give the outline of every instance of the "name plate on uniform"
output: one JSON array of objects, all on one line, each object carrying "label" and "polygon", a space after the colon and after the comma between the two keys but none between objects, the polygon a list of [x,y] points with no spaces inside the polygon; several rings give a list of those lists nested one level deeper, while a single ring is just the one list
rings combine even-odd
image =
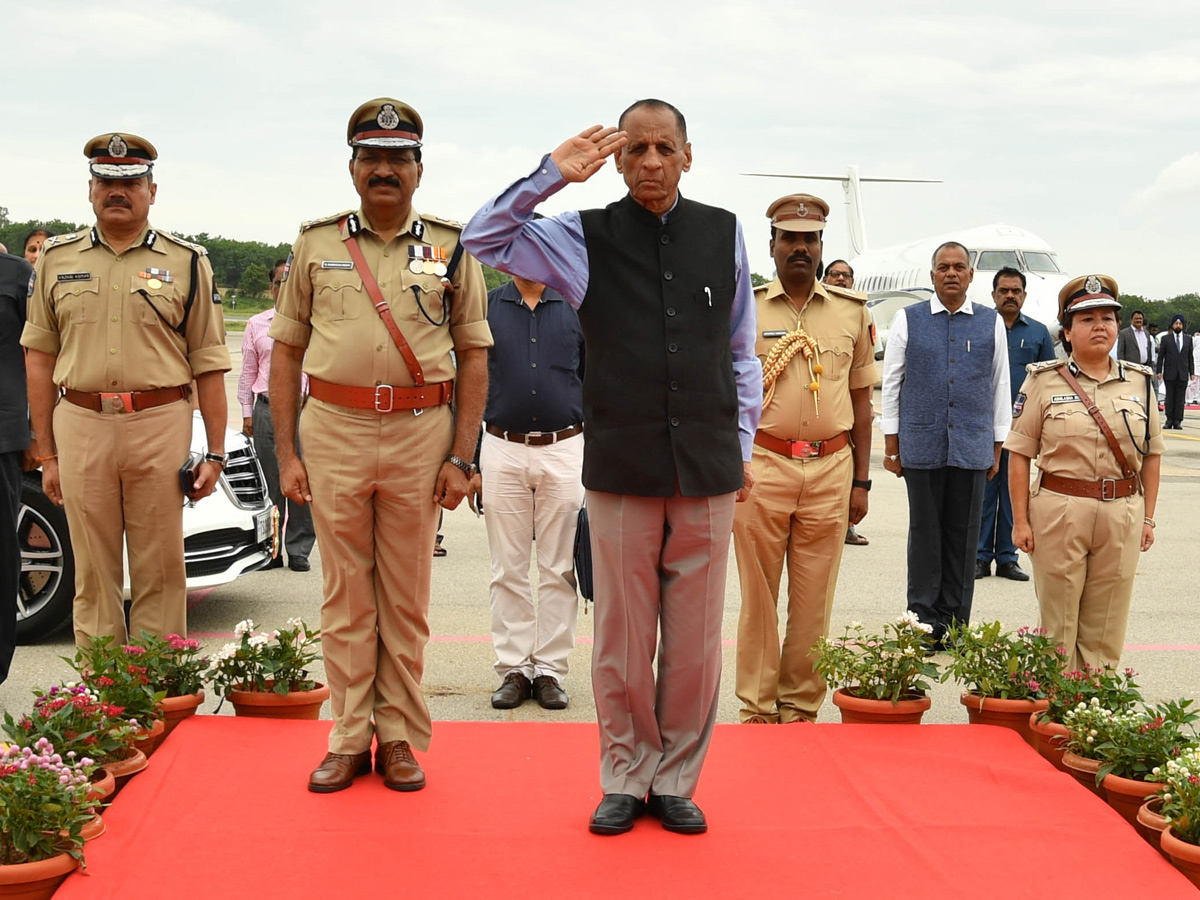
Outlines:
[{"label": "name plate on uniform", "polygon": [[770,330],[768,331],[763,331],[761,336],[765,339],[770,338],[777,338],[785,336],[788,332],[785,330]]},{"label": "name plate on uniform", "polygon": [[78,272],[74,273],[60,273],[56,275],[58,283],[67,282],[90,281],[92,276],[90,272]]},{"label": "name plate on uniform", "polygon": [[1080,401],[1079,395],[1073,393],[1072,394],[1052,395],[1050,402],[1053,404],[1076,402]]},{"label": "name plate on uniform", "polygon": [[333,260],[325,260],[321,262],[320,269],[338,269],[351,270],[355,267],[353,261]]}]

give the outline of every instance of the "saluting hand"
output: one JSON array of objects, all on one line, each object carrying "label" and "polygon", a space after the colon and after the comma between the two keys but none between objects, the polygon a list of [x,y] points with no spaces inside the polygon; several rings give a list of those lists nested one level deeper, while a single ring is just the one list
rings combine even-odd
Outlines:
[{"label": "saluting hand", "polygon": [[605,159],[625,145],[627,138],[625,131],[619,131],[614,127],[605,128],[599,125],[595,125],[563,143],[551,154],[551,158],[561,173],[565,181],[578,183],[587,180],[604,165]]},{"label": "saluting hand", "polygon": [[306,468],[300,457],[294,454],[280,464],[280,488],[285,497],[301,504],[312,503],[312,497],[308,481]]}]

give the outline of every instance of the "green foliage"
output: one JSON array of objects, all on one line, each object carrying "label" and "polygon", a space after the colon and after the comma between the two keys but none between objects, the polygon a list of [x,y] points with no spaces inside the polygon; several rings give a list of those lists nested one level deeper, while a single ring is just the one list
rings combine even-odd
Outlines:
[{"label": "green foliage", "polygon": [[1059,671],[1051,678],[1048,693],[1049,706],[1038,717],[1042,723],[1062,723],[1068,710],[1076,708],[1080,703],[1089,704],[1095,698],[1103,708],[1116,712],[1128,709],[1143,699],[1135,680],[1136,672],[1127,666],[1122,672],[1113,667],[1092,667],[1085,664],[1083,670]]},{"label": "green foliage", "polygon": [[751,285],[755,288],[770,282],[770,279],[764,277],[756,273],[751,273]]},{"label": "green foliage", "polygon": [[[270,245],[256,241],[240,241],[201,233],[194,235],[184,235],[185,239],[203,245],[207,250],[217,284],[223,286],[240,286],[245,270],[250,266],[256,264],[264,270],[264,292],[268,286],[269,274],[276,260],[286,258],[290,252],[290,244],[284,243]],[[239,303],[243,292],[239,289]]]},{"label": "green foliage", "polygon": [[1164,784],[1157,795],[1162,801],[1161,813],[1166,819],[1177,837],[1192,844],[1200,844],[1200,748],[1190,747],[1179,754],[1177,758],[1167,761],[1163,766],[1153,769],[1147,780]]},{"label": "green foliage", "polygon": [[1200,330],[1200,294],[1193,292],[1176,296],[1163,301],[1151,300],[1135,294],[1121,294],[1119,299],[1122,304],[1121,317],[1122,325],[1128,325],[1134,310],[1141,310],[1145,315],[1147,325],[1153,324],[1159,326],[1161,331],[1167,331],[1172,317],[1177,314],[1185,316],[1185,328],[1190,332]]},{"label": "green foliage", "polygon": [[151,683],[147,667],[142,660],[146,653],[145,649],[135,644],[118,645],[111,635],[92,638],[91,643],[78,649],[74,658],[67,660],[80,675],[82,682],[97,693],[101,700],[124,708],[124,716],[148,731],[163,716],[157,702],[165,696],[165,691],[157,691]]},{"label": "green foliage", "polygon": [[46,860],[64,852],[82,860],[82,829],[93,813],[88,772],[83,764],[75,765],[65,760],[46,739],[40,737],[33,747],[12,746],[0,754],[0,864],[7,865]]},{"label": "green foliage", "polygon": [[485,265],[482,266],[484,276],[486,289],[490,291],[501,285],[511,281],[511,276],[505,273]]},{"label": "green foliage", "polygon": [[268,269],[257,263],[251,263],[243,271],[238,287],[238,298],[262,297],[270,288]]},{"label": "green foliage", "polygon": [[955,622],[945,638],[951,661],[941,677],[943,682],[953,679],[963,684],[969,692],[986,697],[1004,699],[1040,699],[1046,697],[1055,674],[1062,667],[1063,655],[1057,641],[1050,638],[1044,629],[1023,627],[1014,633],[1004,631],[1000,622],[966,625]]},{"label": "green foliage", "polygon": [[55,235],[76,232],[87,226],[58,220],[29,220],[21,222],[15,222],[4,221],[0,226],[0,242],[7,246],[9,253],[19,256],[23,255],[24,248],[23,243],[27,235],[31,232],[38,229],[45,230]]},{"label": "green foliage", "polygon": [[289,627],[268,633],[252,633],[255,626],[252,620],[240,621],[234,630],[240,641],[227,644],[213,656],[213,664],[207,675],[217,693],[224,697],[232,690],[260,691],[287,694],[293,691],[307,691],[315,688],[316,682],[309,676],[308,667],[319,658],[319,631],[309,631],[302,620],[295,618],[288,621]]},{"label": "green foliage", "polygon": [[154,691],[165,691],[165,697],[178,697],[197,693],[203,688],[203,676],[209,665],[209,658],[199,656],[200,642],[184,638],[175,633],[163,638],[143,630],[136,644],[145,650],[139,661],[146,669],[146,674]]},{"label": "green foliage", "polygon": [[911,613],[904,613],[893,623],[884,624],[882,634],[864,634],[863,624],[856,622],[849,624],[840,638],[821,637],[813,649],[817,657],[814,668],[831,686],[843,688],[853,696],[866,699],[890,700],[893,704],[922,694],[930,689],[930,679],[936,679],[938,672],[936,664],[927,659],[926,650],[932,628],[922,623]]},{"label": "green foliage", "polygon": [[1098,786],[1108,774],[1136,780],[1145,780],[1186,748],[1195,746],[1195,733],[1192,726],[1199,716],[1190,710],[1191,700],[1172,701],[1136,710],[1113,711],[1104,708],[1096,697],[1066,712],[1063,723],[1069,731],[1067,747],[1081,757],[1102,761],[1095,780]]},{"label": "green foliage", "polygon": [[6,735],[19,746],[34,746],[39,739],[47,739],[65,757],[73,761],[89,758],[101,763],[125,758],[137,735],[137,728],[124,718],[124,708],[103,701],[85,685],[51,687],[47,692],[35,691],[34,711],[16,720],[6,711],[3,729]]}]

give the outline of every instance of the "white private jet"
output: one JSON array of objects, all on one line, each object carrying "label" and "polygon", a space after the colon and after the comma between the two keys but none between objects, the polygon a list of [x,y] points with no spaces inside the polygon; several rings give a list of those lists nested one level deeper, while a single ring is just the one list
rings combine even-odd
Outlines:
[{"label": "white private jet", "polygon": [[[944,242],[954,240],[968,247],[975,276],[967,295],[972,302],[991,307],[992,280],[997,270],[1008,265],[1024,273],[1027,281],[1027,296],[1022,312],[1046,325],[1057,339],[1058,292],[1071,277],[1063,270],[1052,247],[1035,234],[1018,227],[997,223],[931,237],[875,250],[868,249],[860,187],[861,182],[920,183],[941,183],[926,179],[875,178],[861,177],[853,164],[841,176],[743,173],[757,177],[797,178],[840,182],[845,193],[846,219],[853,256],[850,261],[855,272],[855,289],[874,295],[871,304],[882,348],[893,312],[907,304],[926,297],[933,287],[930,275],[932,253]],[[905,292],[917,292],[917,297]]]}]

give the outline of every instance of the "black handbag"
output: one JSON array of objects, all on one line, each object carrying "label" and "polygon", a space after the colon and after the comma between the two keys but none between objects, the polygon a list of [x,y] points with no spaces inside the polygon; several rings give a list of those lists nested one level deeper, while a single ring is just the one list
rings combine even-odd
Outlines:
[{"label": "black handbag", "polygon": [[586,505],[580,508],[577,518],[577,529],[574,542],[574,550],[573,554],[577,589],[586,602],[593,600],[593,579],[592,550],[590,540],[590,528]]}]

